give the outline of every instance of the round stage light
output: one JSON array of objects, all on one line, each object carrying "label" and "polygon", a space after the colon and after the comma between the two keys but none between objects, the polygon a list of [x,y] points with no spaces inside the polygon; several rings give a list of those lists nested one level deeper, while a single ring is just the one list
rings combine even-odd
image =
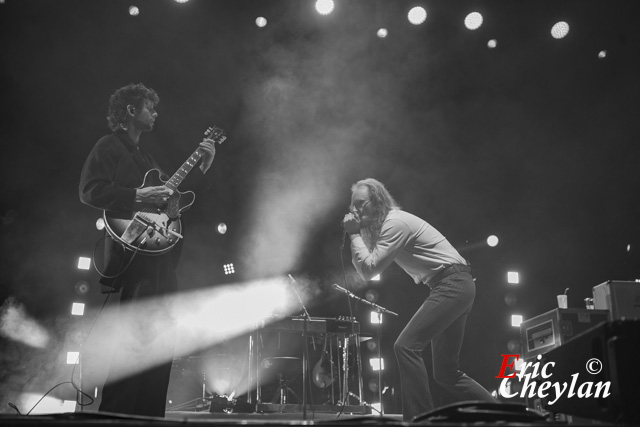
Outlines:
[{"label": "round stage light", "polygon": [[217,230],[219,234],[225,234],[227,231],[227,226],[225,223],[221,223],[217,225]]},{"label": "round stage light", "polygon": [[317,12],[322,15],[327,15],[331,13],[334,9],[335,5],[333,0],[317,0],[315,6]]},{"label": "round stage light", "polygon": [[377,36],[380,38],[386,38],[388,34],[388,30],[385,28],[380,28],[377,32]]},{"label": "round stage light", "polygon": [[601,50],[598,54],[598,58],[601,59],[602,59],[606,58],[607,54],[607,51],[605,50]]},{"label": "round stage light", "polygon": [[561,21],[555,24],[554,24],[551,30],[551,34],[553,38],[557,39],[561,39],[567,36],[569,32],[570,28],[568,24],[568,23]]},{"label": "round stage light", "polygon": [[499,242],[498,236],[492,235],[487,238],[487,242],[488,246],[493,247],[497,246]]},{"label": "round stage light", "polygon": [[101,217],[96,220],[96,226],[97,230],[103,230],[105,227],[105,222],[103,218]]},{"label": "round stage light", "polygon": [[487,42],[487,44],[488,48],[492,49],[497,47],[497,41],[496,39],[492,39]]},{"label": "round stage light", "polygon": [[426,19],[427,17],[427,13],[425,9],[421,7],[418,6],[413,8],[408,12],[408,19],[411,24],[415,25],[419,25],[423,23]]},{"label": "round stage light", "polygon": [[140,12],[139,8],[137,6],[133,6],[133,5],[129,7],[129,14],[132,16],[138,16]]},{"label": "round stage light", "polygon": [[261,28],[266,26],[267,25],[267,21],[266,18],[262,17],[258,17],[255,22],[257,26]]},{"label": "round stage light", "polygon": [[471,30],[475,30],[477,29],[482,25],[483,21],[483,17],[480,13],[476,12],[473,12],[468,14],[465,18],[464,23],[467,29]]}]

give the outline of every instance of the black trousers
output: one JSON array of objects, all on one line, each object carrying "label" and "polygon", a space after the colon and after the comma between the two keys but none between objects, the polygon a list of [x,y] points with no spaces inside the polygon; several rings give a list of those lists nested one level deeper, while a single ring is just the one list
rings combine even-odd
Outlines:
[{"label": "black trousers", "polygon": [[[124,278],[120,303],[119,341],[114,343],[114,351],[110,369],[103,391],[99,411],[145,416],[164,417],[167,391],[171,372],[173,348],[175,337],[175,324],[171,310],[171,296],[177,288],[177,279],[172,265],[165,255],[158,257],[144,257],[134,262]],[[126,366],[127,374],[123,374],[122,366]]]},{"label": "black trousers", "polygon": [[492,402],[496,401],[486,389],[462,372],[459,365],[459,356],[463,340],[466,321],[475,297],[475,285],[468,266],[452,266],[433,283],[431,293],[400,334],[393,347],[398,361],[401,380],[403,417],[404,421],[411,421],[415,416],[434,410],[434,405],[430,390],[427,370],[424,363],[422,352],[431,341],[432,346],[433,368],[434,380],[461,401],[476,400]]}]

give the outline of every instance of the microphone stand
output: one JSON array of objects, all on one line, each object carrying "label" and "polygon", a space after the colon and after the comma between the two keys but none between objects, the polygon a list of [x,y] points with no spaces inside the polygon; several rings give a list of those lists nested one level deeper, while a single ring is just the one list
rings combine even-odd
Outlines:
[{"label": "microphone stand", "polygon": [[[382,417],[384,413],[382,395],[382,368],[381,345],[382,326],[381,328],[382,313],[386,313],[394,316],[398,316],[398,314],[379,305],[357,296],[347,289],[343,288],[334,283],[333,288],[344,293],[349,297],[372,307],[379,315],[380,323],[377,339],[377,352],[379,364],[378,375],[378,392],[381,411],[380,409],[379,413]],[[362,401],[359,397],[358,399]]]},{"label": "microphone stand", "polygon": [[[303,386],[303,393],[302,406],[303,420],[307,421],[307,384],[308,362],[307,328],[309,322],[311,318],[295,286],[293,288],[299,302],[304,312],[303,321],[303,376],[302,380]],[[287,274],[293,285],[298,284],[291,274]]]}]

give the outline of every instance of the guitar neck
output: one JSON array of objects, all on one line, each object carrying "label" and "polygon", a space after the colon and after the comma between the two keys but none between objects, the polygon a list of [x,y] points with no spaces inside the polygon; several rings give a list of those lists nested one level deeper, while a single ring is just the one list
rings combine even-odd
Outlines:
[{"label": "guitar neck", "polygon": [[178,187],[184,179],[189,173],[201,158],[203,155],[203,148],[198,147],[191,155],[173,175],[165,184],[166,187],[174,191],[176,191]]}]

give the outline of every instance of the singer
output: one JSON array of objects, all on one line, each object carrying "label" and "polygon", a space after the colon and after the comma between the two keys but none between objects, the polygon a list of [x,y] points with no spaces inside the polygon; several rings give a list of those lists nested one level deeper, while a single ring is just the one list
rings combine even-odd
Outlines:
[{"label": "singer", "polygon": [[418,284],[423,283],[431,288],[430,294],[405,327],[393,346],[398,361],[401,380],[403,420],[410,421],[416,416],[433,410],[434,406],[422,352],[431,341],[432,347],[433,368],[435,381],[451,393],[457,401],[478,401],[497,402],[488,391],[460,370],[459,359],[466,321],[475,297],[475,286],[469,264],[438,230],[420,218],[402,210],[382,183],[370,178],[359,181],[352,186],[350,211],[343,219],[344,230],[349,234],[353,264],[362,278],[368,280],[382,272],[394,261]]}]

